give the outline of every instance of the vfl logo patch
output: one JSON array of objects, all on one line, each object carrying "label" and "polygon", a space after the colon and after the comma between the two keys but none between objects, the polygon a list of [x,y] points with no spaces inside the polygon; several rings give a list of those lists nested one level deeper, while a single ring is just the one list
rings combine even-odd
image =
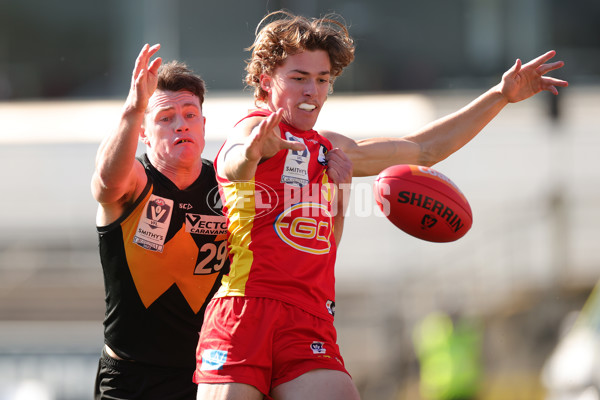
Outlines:
[{"label": "vfl logo patch", "polygon": [[[305,149],[299,151],[289,150],[285,160],[284,167],[280,182],[291,185],[301,187],[305,185],[309,182],[308,175],[308,169],[310,158],[310,154],[306,146]],[[305,144],[303,139],[295,136],[289,132],[285,132],[286,140],[299,142]]]},{"label": "vfl logo patch", "polygon": [[[309,154],[307,149],[305,146],[305,149],[301,150],[292,150],[291,153],[291,159],[295,161],[296,161],[296,163],[300,164],[304,163]],[[294,136],[288,132],[286,132],[286,137],[289,139],[287,140],[296,141],[304,144],[304,140],[300,138]]]},{"label": "vfl logo patch", "polygon": [[326,349],[324,347],[324,342],[313,341],[311,345],[310,344],[311,349],[313,352],[313,354],[324,354],[326,353]]},{"label": "vfl logo patch", "polygon": [[425,214],[422,219],[421,222],[421,229],[425,230],[428,229],[432,228],[437,222],[437,220],[433,215],[429,214]]},{"label": "vfl logo patch", "polygon": [[173,200],[157,196],[152,194],[147,203],[140,219],[132,242],[148,250],[162,253],[172,215],[173,205]]},{"label": "vfl logo patch", "polygon": [[227,351],[219,350],[205,349],[202,354],[202,359],[201,370],[205,371],[212,370],[218,370],[222,369],[227,359]]},{"label": "vfl logo patch", "polygon": [[[149,201],[146,210],[146,216],[150,222],[150,227],[153,229],[158,228],[159,223],[164,223],[169,216],[172,206],[172,201],[159,197],[153,195]],[[170,202],[167,204],[167,200]]]}]

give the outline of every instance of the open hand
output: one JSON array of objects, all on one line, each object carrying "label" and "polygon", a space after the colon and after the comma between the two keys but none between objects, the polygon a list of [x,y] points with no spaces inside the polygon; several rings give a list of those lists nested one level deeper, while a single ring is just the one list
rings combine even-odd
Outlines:
[{"label": "open hand", "polygon": [[252,132],[249,137],[246,147],[245,156],[248,161],[259,163],[260,161],[271,157],[281,150],[288,149],[300,151],[305,149],[305,145],[299,142],[286,140],[281,138],[278,126],[282,119],[282,109],[279,109],[261,122]]},{"label": "open hand", "polygon": [[126,103],[129,106],[141,111],[145,111],[149,100],[156,89],[158,77],[158,69],[162,62],[162,58],[157,58],[150,62],[150,58],[160,49],[160,44],[156,44],[151,47],[146,43],[137,57],[132,77],[130,91]]},{"label": "open hand", "polygon": [[513,67],[504,73],[500,87],[500,91],[504,95],[508,102],[514,103],[528,98],[538,93],[543,90],[551,91],[554,95],[558,94],[557,86],[562,87],[568,86],[568,82],[563,80],[544,76],[547,72],[558,69],[564,66],[564,62],[560,61],[549,63],[545,63],[556,55],[556,51],[550,51],[523,65],[518,58]]}]

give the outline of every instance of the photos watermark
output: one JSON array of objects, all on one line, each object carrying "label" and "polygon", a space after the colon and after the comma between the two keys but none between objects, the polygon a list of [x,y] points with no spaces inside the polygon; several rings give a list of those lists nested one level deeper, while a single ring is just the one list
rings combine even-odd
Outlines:
[{"label": "photos watermark", "polygon": [[[328,216],[336,217],[341,212],[344,216],[369,217],[384,217],[390,215],[390,203],[386,197],[379,196],[374,192],[373,184],[368,182],[346,183],[338,185],[332,184],[311,184],[300,187],[289,185],[285,185],[282,193],[278,193],[271,187],[263,183],[251,181],[232,182],[226,191],[230,193],[228,208],[238,210],[240,219],[255,219],[265,217],[277,209],[286,210],[297,204],[316,204],[327,205],[330,211],[325,212],[322,208],[309,206],[302,208],[302,215],[308,217],[315,217],[326,212]],[[223,199],[217,187],[209,192],[207,199],[208,204],[214,212],[219,213],[223,207]],[[390,195],[390,186],[380,184],[379,189],[384,196]]]}]

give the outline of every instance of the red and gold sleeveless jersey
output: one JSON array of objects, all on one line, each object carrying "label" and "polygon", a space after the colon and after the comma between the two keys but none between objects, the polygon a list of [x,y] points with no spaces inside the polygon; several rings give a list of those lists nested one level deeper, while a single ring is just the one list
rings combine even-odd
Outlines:
[{"label": "red and gold sleeveless jersey", "polygon": [[[259,164],[253,181],[231,182],[222,177],[217,177],[225,214],[228,219],[228,231],[230,272],[223,277],[222,284],[215,297],[240,296],[271,298],[292,304],[322,318],[333,319],[335,300],[334,268],[336,251],[336,242],[333,234],[334,188],[327,175],[325,154],[332,148],[331,143],[315,131],[300,131],[284,123],[279,124],[283,139],[302,142],[306,147],[303,151],[282,150],[271,158]],[[245,117],[268,116],[271,112],[264,110],[257,110]]]}]

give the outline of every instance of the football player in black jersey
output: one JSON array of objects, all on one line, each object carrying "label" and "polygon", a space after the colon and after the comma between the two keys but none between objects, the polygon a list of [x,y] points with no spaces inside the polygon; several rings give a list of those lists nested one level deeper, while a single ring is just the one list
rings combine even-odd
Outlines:
[{"label": "football player in black jersey", "polygon": [[[106,292],[106,312],[104,322],[105,345],[100,358],[95,390],[95,399],[196,399],[196,386],[192,380],[195,364],[195,350],[206,304],[219,286],[221,276],[228,268],[226,233],[226,221],[222,214],[212,162],[201,158],[205,143],[205,119],[202,108],[205,91],[204,81],[183,63],[173,62],[163,65],[160,57],[151,60],[161,45],[144,45],[136,61],[129,93],[124,105],[117,129],[105,138],[98,149],[91,187],[94,198],[99,204],[96,222],[99,236],[99,247]],[[146,153],[136,158],[139,140],[146,144]]]}]

